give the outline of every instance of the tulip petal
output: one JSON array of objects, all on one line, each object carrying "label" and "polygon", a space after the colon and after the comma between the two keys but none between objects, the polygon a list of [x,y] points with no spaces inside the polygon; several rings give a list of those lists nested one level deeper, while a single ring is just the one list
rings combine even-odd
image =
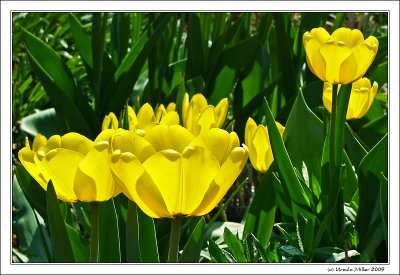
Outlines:
[{"label": "tulip petal", "polygon": [[245,130],[245,143],[248,147],[252,141],[254,134],[257,128],[257,125],[254,120],[250,117],[249,117],[246,123]]},{"label": "tulip petal", "polygon": [[115,193],[115,183],[110,169],[110,165],[108,145],[108,141],[100,141],[94,145],[94,146],[82,160],[79,164],[74,180],[74,191],[79,200],[84,202],[101,201],[106,201],[113,197]]},{"label": "tulip petal", "polygon": [[157,125],[148,132],[144,138],[157,150],[155,151],[160,151],[168,149],[172,149],[180,153],[184,152],[183,151],[188,145],[194,137],[187,129],[179,125],[173,125],[169,126],[165,125]]},{"label": "tulip petal", "polygon": [[353,53],[358,66],[357,77],[358,78],[363,76],[368,69],[372,63],[376,55],[378,48],[379,44],[378,40],[375,37],[371,36],[366,39],[364,43],[354,48],[353,49]]},{"label": "tulip petal", "polygon": [[352,53],[348,58],[344,60],[340,66],[339,77],[336,82],[337,83],[347,84],[350,83],[356,79],[360,77],[361,76],[357,74],[359,67],[358,61],[356,59],[354,53]]},{"label": "tulip petal", "polygon": [[173,102],[172,102],[168,104],[167,109],[166,107],[167,112],[175,111],[176,109],[176,104]]},{"label": "tulip petal", "polygon": [[267,129],[263,125],[259,125],[254,133],[253,140],[250,142],[249,147],[250,160],[254,168],[258,171],[265,173],[273,161],[273,157],[272,150],[270,145],[270,141]]},{"label": "tulip petal", "polygon": [[153,120],[155,117],[154,111],[150,104],[146,103],[140,108],[140,109],[137,116],[138,122],[138,127],[141,129],[145,129],[146,127],[147,126],[153,123]]},{"label": "tulip petal", "polygon": [[188,93],[185,93],[184,98],[183,96],[182,107],[182,116],[183,124],[186,128],[187,126],[187,116],[189,105],[189,97]]},{"label": "tulip petal", "polygon": [[[159,191],[164,201],[169,213],[173,216],[181,213],[182,205],[182,155],[174,150],[165,150],[158,152],[152,156],[143,163],[143,166],[149,176],[142,179],[138,184],[149,186],[155,185]],[[143,189],[144,190],[143,194],[149,195],[149,190]],[[150,208],[154,209],[154,205]]]},{"label": "tulip petal", "polygon": [[225,160],[228,155],[232,149],[231,147],[231,139],[230,135],[227,131],[217,128],[212,128],[207,131],[203,134],[195,138],[190,144],[192,146],[201,146],[208,149],[221,165]]},{"label": "tulip petal", "polygon": [[136,130],[136,129],[138,125],[138,120],[135,112],[131,106],[129,106],[127,107],[128,111],[128,116],[129,126],[129,130],[133,131]]},{"label": "tulip petal", "polygon": [[189,215],[195,211],[201,203],[210,185],[213,181],[220,169],[220,165],[219,164],[210,151],[202,147],[187,147],[183,154],[182,170],[183,174],[181,191],[182,193],[182,207],[180,212],[184,215]]},{"label": "tulip petal", "polygon": [[18,157],[20,161],[25,168],[34,179],[38,182],[41,187],[45,190],[47,189],[47,183],[49,179],[46,180],[40,170],[36,165],[34,161],[34,158],[35,152],[31,151],[29,148],[25,147],[18,152]]},{"label": "tulip petal", "polygon": [[47,152],[53,149],[56,149],[61,147],[61,136],[59,135],[52,135],[48,140],[45,147],[46,147]]},{"label": "tulip petal", "polygon": [[118,150],[122,153],[129,152],[133,154],[142,162],[143,162],[152,155],[156,152],[154,148],[147,140],[140,136],[130,131],[120,129],[119,133],[116,134],[112,137],[110,142],[111,146],[111,151],[113,152]]},{"label": "tulip petal", "polygon": [[161,120],[165,115],[167,113],[164,105],[162,104],[161,104],[157,106],[155,114],[155,121],[153,122],[159,123]]},{"label": "tulip petal", "polygon": [[179,123],[180,122],[178,113],[174,111],[169,111],[171,112],[167,112],[163,118],[161,119],[160,124],[169,125],[178,125]]},{"label": "tulip petal", "polygon": [[72,133],[68,133],[61,137],[61,146],[62,148],[81,153],[82,155],[86,155],[93,146],[94,143],[89,139],[82,135],[77,133],[71,132]]},{"label": "tulip petal", "polygon": [[352,53],[351,49],[346,45],[340,46],[334,41],[331,43],[327,43],[321,46],[320,51],[326,63],[326,81],[331,83],[336,84],[340,82],[340,75],[341,69],[346,73],[350,73],[353,78],[357,71],[357,70],[353,68],[357,68],[357,64],[351,64],[353,63],[345,64],[348,66],[342,66],[342,64]]},{"label": "tulip petal", "polygon": [[58,196],[64,197],[66,201],[77,201],[78,199],[74,192],[73,187],[74,179],[78,166],[80,162],[84,157],[81,153],[62,148],[58,148],[50,151],[43,156],[36,154],[34,158],[36,164],[39,169],[42,173],[44,178],[48,178],[52,180],[55,190]]},{"label": "tulip petal", "polygon": [[201,216],[206,214],[210,212],[221,200],[225,195],[234,182],[240,174],[243,168],[247,161],[248,157],[248,153],[246,148],[238,147],[233,149],[229,156],[220,169],[213,182],[206,193],[202,202],[199,206],[191,215],[194,216]]},{"label": "tulip petal", "polygon": [[228,109],[228,102],[227,98],[223,98],[217,105],[215,108],[215,116],[217,119],[215,127],[220,128],[222,127],[225,121],[227,115]]},{"label": "tulip petal", "polygon": [[36,152],[40,149],[46,145],[47,141],[46,137],[40,134],[39,134],[35,136],[32,146],[32,151]]},{"label": "tulip petal", "polygon": [[333,32],[331,36],[331,38],[335,41],[339,41],[345,43],[348,47],[352,48],[357,46],[363,43],[364,41],[364,37],[360,30],[356,29],[350,30],[352,29],[346,28],[339,28]]},{"label": "tulip petal", "polygon": [[331,112],[332,104],[332,84],[328,83],[329,82],[324,82],[323,91],[323,103],[326,109],[330,112]]},{"label": "tulip petal", "polygon": [[210,105],[206,107],[197,119],[195,119],[191,129],[194,136],[195,135],[196,136],[200,134],[209,129],[216,127],[216,118],[214,106]]},{"label": "tulip petal", "polygon": [[137,157],[128,152],[122,154],[118,153],[111,154],[111,170],[117,185],[128,198],[136,203],[144,213],[154,218],[169,217],[170,215],[168,212],[163,199],[159,191],[154,185]]},{"label": "tulip petal", "polygon": [[107,114],[103,120],[102,125],[102,130],[110,129],[117,129],[118,127],[118,120],[116,116],[113,112],[110,112],[108,116]]}]

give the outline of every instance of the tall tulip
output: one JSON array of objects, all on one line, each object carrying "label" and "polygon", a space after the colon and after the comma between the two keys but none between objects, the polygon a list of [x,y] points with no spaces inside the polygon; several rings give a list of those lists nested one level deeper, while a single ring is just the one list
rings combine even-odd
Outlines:
[{"label": "tall tulip", "polygon": [[364,40],[363,34],[357,29],[352,30],[347,28],[340,28],[336,30],[331,35],[322,27],[313,29],[309,32],[304,33],[303,37],[303,41],[306,53],[306,58],[308,66],[313,73],[319,78],[325,82],[333,84],[345,84],[353,82],[363,76],[372,63],[378,50],[379,42],[373,35]]},{"label": "tall tulip", "polygon": [[111,160],[111,167],[115,178],[125,195],[132,200],[148,215],[155,218],[173,218],[183,216],[202,216],[211,211],[223,197],[239,175],[247,160],[248,155],[246,147],[240,147],[237,135],[218,128],[208,130],[202,135],[196,138],[184,127],[177,125],[158,125],[151,129],[144,138],[128,131],[124,131],[112,137],[111,142],[112,153]]},{"label": "tall tulip", "polygon": [[[245,129],[245,143],[248,148],[250,161],[253,167],[258,171],[262,173],[267,172],[274,159],[271,146],[269,137],[268,130],[264,125],[257,125],[253,119],[249,116]],[[284,127],[278,122],[275,122],[278,128],[281,135],[282,135],[284,131]]]},{"label": "tall tulip", "polygon": [[[354,119],[358,119],[364,116],[372,105],[374,99],[378,89],[378,85],[375,81],[371,87],[371,81],[367,78],[362,78],[357,81],[352,83],[352,87],[346,117],[347,120]],[[332,84],[325,82],[323,90],[323,102],[326,109],[331,113],[332,101]],[[341,87],[338,87],[339,92]]]},{"label": "tall tulip", "polygon": [[228,102],[227,98],[222,99],[215,107],[208,104],[206,98],[201,94],[195,94],[189,102],[189,95],[186,93],[183,100],[182,107],[182,112],[183,124],[192,134],[196,136],[203,132],[211,128],[221,128],[225,121],[227,115],[228,107]]}]

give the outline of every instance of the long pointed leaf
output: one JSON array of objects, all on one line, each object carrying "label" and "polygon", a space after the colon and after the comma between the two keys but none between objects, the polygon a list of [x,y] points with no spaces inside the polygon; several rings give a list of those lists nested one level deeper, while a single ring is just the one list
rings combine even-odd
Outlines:
[{"label": "long pointed leaf", "polygon": [[71,263],[75,262],[75,259],[70,240],[66,229],[66,225],[63,219],[56,195],[52,182],[50,181],[47,186],[46,199],[47,203],[48,221],[49,227],[54,256],[54,261],[62,263]]}]

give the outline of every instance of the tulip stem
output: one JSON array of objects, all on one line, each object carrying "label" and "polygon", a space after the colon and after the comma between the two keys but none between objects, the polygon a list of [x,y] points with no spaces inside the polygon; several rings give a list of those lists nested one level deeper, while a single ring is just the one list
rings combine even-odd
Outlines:
[{"label": "tulip stem", "polygon": [[336,119],[337,99],[337,91],[338,85],[332,85],[332,105],[331,110],[330,131],[330,154],[329,152],[330,160],[330,172],[331,178],[333,177],[336,164],[335,153],[335,127]]},{"label": "tulip stem", "polygon": [[169,247],[168,262],[172,263],[176,263],[178,260],[179,247],[180,235],[180,229],[181,225],[182,217],[178,216],[173,219],[171,219],[171,225],[170,242]]},{"label": "tulip stem", "polygon": [[99,203],[97,202],[92,202],[91,205],[91,244],[90,257],[90,261],[95,263],[98,262],[99,241]]}]

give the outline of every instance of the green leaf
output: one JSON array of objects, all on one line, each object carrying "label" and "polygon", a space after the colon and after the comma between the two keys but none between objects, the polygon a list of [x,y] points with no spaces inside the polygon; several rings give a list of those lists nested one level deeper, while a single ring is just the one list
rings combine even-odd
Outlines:
[{"label": "green leaf", "polygon": [[89,244],[87,240],[83,238],[77,230],[68,224],[65,224],[69,238],[71,242],[72,247],[76,260],[76,262],[89,262]]},{"label": "green leaf", "polygon": [[126,228],[126,252],[127,262],[137,263],[141,262],[140,254],[139,239],[139,227],[137,213],[138,209],[137,205],[133,202],[129,200],[128,203],[127,217]]},{"label": "green leaf", "polygon": [[43,203],[46,199],[46,192],[32,177],[26,170],[23,166],[20,166],[15,169],[15,174],[19,184],[21,188],[24,193],[26,198],[33,209],[37,211],[43,219],[47,222],[47,212],[46,207]]},{"label": "green leaf", "polygon": [[[83,98],[83,95],[78,93],[78,88],[76,87],[71,73],[59,55],[50,47],[38,38],[29,32],[23,29],[23,35],[30,62],[34,70],[38,75],[40,80],[56,111],[58,117],[63,124],[64,131],[75,131],[84,135],[90,138],[94,137],[92,127],[96,128],[96,124],[93,120],[94,114],[89,105],[87,100]],[[90,125],[86,119],[89,119]]]},{"label": "green leaf", "polygon": [[161,36],[162,32],[168,27],[168,23],[172,15],[169,13],[162,14],[154,23],[154,30],[149,37],[147,32],[145,32],[134,45],[129,53],[125,57],[115,73],[114,78],[116,80],[115,87],[112,89],[116,91],[110,98],[109,110],[115,112],[119,112],[129,96],[135,83],[140,75],[142,68],[145,63],[149,53]]},{"label": "green leaf", "polygon": [[39,111],[31,115],[22,118],[21,123],[21,130],[30,135],[34,137],[35,136],[40,133],[48,138],[53,135],[60,134],[63,132],[62,128],[62,124],[57,116],[54,108],[50,108],[45,110]]},{"label": "green leaf", "polygon": [[360,202],[357,217],[356,227],[359,234],[359,248],[361,252],[368,253],[371,257],[381,242],[388,238],[382,225],[386,223],[382,216],[381,199],[383,195],[380,190],[385,191],[385,182],[382,177],[387,177],[388,171],[388,135],[384,135],[386,136],[373,148],[369,152],[363,159],[360,164],[359,169],[357,172],[359,180],[359,198]]},{"label": "green leaf", "polygon": [[113,49],[112,53],[113,59],[115,64],[119,65],[125,56],[128,48],[130,35],[130,13],[114,13],[112,20],[111,29],[111,44]]},{"label": "green leaf", "polygon": [[224,228],[224,240],[233,256],[236,258],[237,262],[243,263],[247,262],[244,252],[243,246],[240,241],[238,237],[233,234],[228,228]]},{"label": "green leaf", "polygon": [[196,13],[191,13],[189,15],[187,44],[188,57],[187,62],[186,69],[186,73],[187,79],[191,79],[203,75],[204,70],[205,58],[204,60],[205,54],[205,50],[204,48],[202,34],[199,17]]},{"label": "green leaf", "polygon": [[145,214],[138,208],[137,211],[137,215],[139,227],[139,240],[140,254],[142,262],[147,263],[155,262],[159,262],[158,248],[157,243],[155,228],[153,219]]},{"label": "green leaf", "polygon": [[202,249],[203,239],[203,235],[205,227],[205,221],[203,217],[202,217],[197,224],[191,235],[189,239],[185,245],[181,255],[179,258],[179,262],[187,263],[192,262],[199,262],[201,249]]},{"label": "green leaf", "polygon": [[[309,179],[315,177],[317,182],[315,184],[320,181],[321,177],[321,169],[320,169],[324,139],[324,130],[322,122],[308,107],[304,99],[302,91],[300,91],[294,103],[285,126],[284,138],[287,151],[294,166],[300,171],[302,171],[304,162],[308,171],[307,172]],[[321,187],[316,187],[314,188],[318,189]],[[314,189],[311,186],[310,189]]]},{"label": "green leaf", "polygon": [[32,262],[47,262],[51,261],[51,255],[50,251],[51,247],[50,240],[46,229],[42,219],[36,214],[29,204],[20,187],[22,186],[21,177],[17,178],[14,174],[12,184],[12,195],[13,217],[13,233],[16,233],[20,251],[26,253],[28,257],[27,261]]},{"label": "green leaf", "polygon": [[310,217],[310,210],[309,212],[310,203],[300,182],[297,177],[295,172],[291,161],[287,152],[281,136],[278,129],[276,125],[267,101],[264,98],[265,105],[265,109],[267,126],[273,153],[274,159],[279,169],[280,174],[283,178],[284,182],[287,186],[288,191],[292,201],[296,204],[292,204],[294,213],[293,217],[296,221],[298,212],[302,213],[306,217]]},{"label": "green leaf", "polygon": [[51,179],[47,186],[46,198],[48,215],[48,224],[50,232],[51,240],[54,256],[54,261],[58,263],[71,263],[75,262],[75,259],[70,240],[66,229],[66,225],[63,219],[56,195]]},{"label": "green leaf", "polygon": [[232,262],[231,259],[230,261],[226,255],[227,252],[222,250],[214,241],[210,239],[208,242],[209,242],[209,244],[208,249],[211,257],[218,263],[227,263]]},{"label": "green leaf", "polygon": [[314,243],[314,241],[315,219],[307,219],[301,215],[299,215],[298,219],[298,223],[299,243],[301,243],[302,248],[303,252],[307,255],[311,255]]},{"label": "green leaf", "polygon": [[384,115],[364,125],[357,133],[361,140],[370,148],[374,147],[378,141],[380,141],[388,132],[388,115]]},{"label": "green leaf", "polygon": [[244,68],[253,64],[257,51],[257,46],[259,42],[257,36],[253,36],[241,41],[233,46],[228,48],[224,50],[222,58],[224,63],[231,68],[237,70],[245,69]]},{"label": "green leaf", "polygon": [[272,174],[272,172],[269,172],[263,176],[262,182],[258,185],[246,216],[244,230],[244,236],[253,233],[259,241],[261,245],[265,248],[268,246],[274,223],[275,218],[276,206],[276,198],[275,189],[273,183],[275,179]]},{"label": "green leaf", "polygon": [[91,44],[92,46],[92,39],[91,35],[89,35],[80,22],[76,17],[74,14],[70,13],[69,16],[69,20],[76,47],[80,55],[84,61],[88,64],[89,68],[93,68],[92,49]]},{"label": "green leaf", "polygon": [[112,263],[112,262],[116,263],[121,262],[119,233],[117,216],[113,199],[107,200],[109,201],[99,203],[99,262]]}]

